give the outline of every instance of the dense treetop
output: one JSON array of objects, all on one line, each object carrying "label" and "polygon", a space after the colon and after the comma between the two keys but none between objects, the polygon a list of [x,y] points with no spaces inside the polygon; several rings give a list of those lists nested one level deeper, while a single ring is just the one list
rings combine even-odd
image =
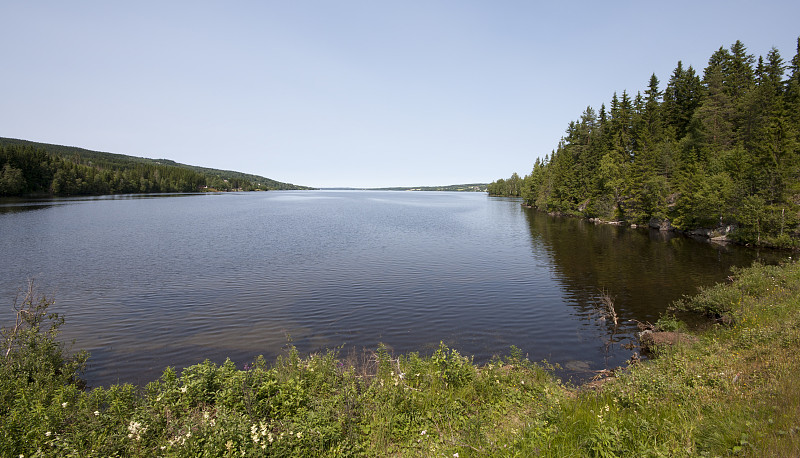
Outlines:
[{"label": "dense treetop", "polygon": [[0,138],[0,196],[9,196],[39,194],[60,195],[178,192],[194,192],[207,190],[234,191],[293,189],[310,189],[305,187],[279,182],[265,177],[238,172],[213,169],[187,165],[164,159],[150,159],[111,153],[93,151],[80,148],[39,143],[9,138]]},{"label": "dense treetop", "polygon": [[644,94],[614,93],[608,108],[603,104],[598,111],[588,106],[578,119],[569,123],[565,135],[552,153],[536,160],[530,174],[521,178],[516,174],[489,184],[489,194],[522,196],[526,204],[543,211],[641,224],[669,222],[677,230],[732,228],[729,237],[743,242],[787,246],[798,245],[800,214],[800,42],[799,38],[797,53],[788,63],[774,47],[764,58],[752,56],[741,41],[713,52],[702,75],[678,62],[663,90],[657,77],[652,75]]}]

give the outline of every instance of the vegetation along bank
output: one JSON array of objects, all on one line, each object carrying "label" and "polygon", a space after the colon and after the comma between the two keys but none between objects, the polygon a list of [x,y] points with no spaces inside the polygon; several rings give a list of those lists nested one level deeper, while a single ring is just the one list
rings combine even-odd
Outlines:
[{"label": "vegetation along bank", "polygon": [[[383,346],[371,353],[340,355],[336,351],[302,356],[292,348],[270,365],[262,357],[240,369],[230,360],[219,366],[208,361],[177,372],[170,368],[143,389],[126,384],[85,390],[79,378],[88,355],[70,352],[56,337],[61,319],[46,310],[51,301],[32,290],[16,303],[19,320],[4,328],[0,372],[0,456],[21,456],[481,456],[622,456],[651,457],[698,456],[800,456],[800,323],[800,264],[794,262],[780,266],[760,266],[736,270],[729,283],[716,285],[675,304],[675,309],[708,316],[708,328],[671,345],[654,346],[655,358],[631,364],[597,387],[575,387],[558,381],[545,363],[529,362],[518,348],[482,366],[444,345],[431,355],[391,355]],[[680,332],[685,326],[672,315],[656,322],[656,331]]]},{"label": "vegetation along bank", "polygon": [[489,194],[523,197],[525,204],[543,211],[618,222],[696,232],[748,244],[800,248],[800,38],[796,55],[787,63],[776,48],[771,49],[765,57],[754,57],[740,41],[713,53],[701,75],[679,62],[662,91],[658,78],[652,74],[644,94],[614,93],[608,109],[603,104],[598,111],[589,106],[576,121],[570,122],[558,147],[543,159],[537,159],[530,174],[497,180],[488,186]]},{"label": "vegetation along bank", "polygon": [[261,191],[311,188],[276,181],[265,177],[233,171],[213,169],[182,164],[166,159],[151,159],[112,153],[93,151],[80,148],[40,143],[0,137],[0,196],[57,196],[214,191]]}]

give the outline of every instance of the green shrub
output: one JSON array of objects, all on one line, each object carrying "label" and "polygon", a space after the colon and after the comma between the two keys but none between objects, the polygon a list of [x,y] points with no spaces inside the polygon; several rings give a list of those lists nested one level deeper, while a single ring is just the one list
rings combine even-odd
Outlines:
[{"label": "green shrub", "polygon": [[681,332],[686,330],[686,324],[678,319],[672,314],[665,314],[659,318],[656,322],[654,326],[658,331],[673,332]]}]

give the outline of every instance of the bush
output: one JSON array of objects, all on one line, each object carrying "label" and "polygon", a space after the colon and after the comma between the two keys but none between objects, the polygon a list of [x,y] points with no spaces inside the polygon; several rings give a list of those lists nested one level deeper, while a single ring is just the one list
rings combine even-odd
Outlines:
[{"label": "bush", "polygon": [[53,301],[37,293],[31,280],[21,299],[19,294],[14,302],[15,318],[13,326],[2,328],[3,355],[0,370],[0,418],[5,419],[0,435],[0,455],[6,456],[17,455],[22,451],[30,452],[32,445],[44,438],[51,438],[59,426],[71,422],[75,403],[83,386],[80,375],[85,366],[87,355],[84,351],[70,356],[66,347],[56,340],[58,329],[63,322],[62,318],[56,314],[47,312]]}]

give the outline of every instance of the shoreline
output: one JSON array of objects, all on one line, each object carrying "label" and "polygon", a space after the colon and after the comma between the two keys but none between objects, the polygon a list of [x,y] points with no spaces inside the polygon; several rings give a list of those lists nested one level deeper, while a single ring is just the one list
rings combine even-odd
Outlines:
[{"label": "shoreline", "polygon": [[[373,352],[340,356],[335,350],[301,356],[294,347],[270,365],[260,357],[240,370],[229,360],[219,366],[207,361],[177,372],[171,368],[141,390],[126,384],[84,391],[77,383],[81,362],[65,356],[62,347],[44,347],[61,354],[60,362],[18,347],[0,368],[0,412],[6,420],[0,427],[0,451],[7,455],[166,456],[226,455],[324,456],[511,456],[543,454],[547,456],[687,456],[730,454],[796,456],[800,449],[800,356],[800,264],[794,261],[781,265],[735,269],[730,281],[716,285],[674,304],[673,310],[708,316],[711,324],[704,330],[689,333],[675,316],[667,314],[654,325],[659,331],[692,337],[659,341],[651,347],[656,357],[644,361],[632,360],[630,365],[589,384],[572,386],[555,379],[551,365],[529,361],[518,348],[481,366],[442,343],[432,355],[394,355],[383,345]],[[24,336],[52,343],[56,335],[36,333]]]}]

